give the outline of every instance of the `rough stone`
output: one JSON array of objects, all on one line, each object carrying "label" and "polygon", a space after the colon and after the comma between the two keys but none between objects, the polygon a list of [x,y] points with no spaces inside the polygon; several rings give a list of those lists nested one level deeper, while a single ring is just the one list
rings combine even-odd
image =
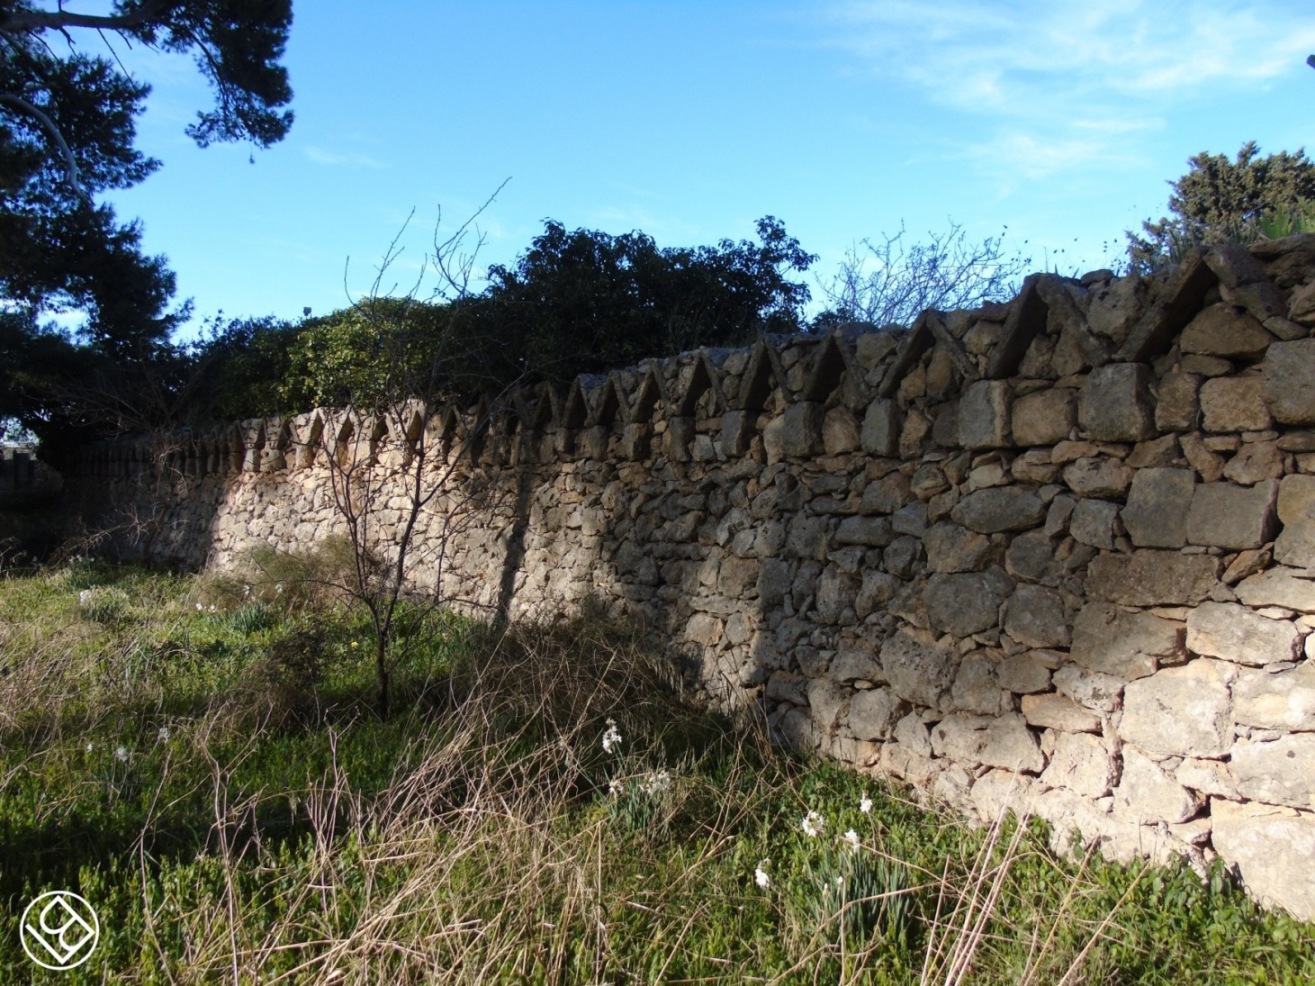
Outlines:
[{"label": "rough stone", "polygon": [[953,523],[940,522],[929,529],[924,540],[928,571],[938,573],[974,572],[984,568],[993,553],[993,546],[989,538]]},{"label": "rough stone", "polygon": [[1302,637],[1293,622],[1266,618],[1244,606],[1226,603],[1205,602],[1191,612],[1187,620],[1187,648],[1195,654],[1220,658],[1240,664],[1260,666],[1297,659],[1301,652]]},{"label": "rough stone", "polygon": [[1273,537],[1277,522],[1276,507],[1280,484],[1275,480],[1266,480],[1248,488],[1224,482],[1200,484],[1195,488],[1187,516],[1186,533],[1189,544],[1226,548],[1236,550],[1259,548]]},{"label": "rough stone", "polygon": [[1080,543],[1110,551],[1114,546],[1114,526],[1120,510],[1116,504],[1105,501],[1084,499],[1077,503],[1069,523],[1069,532],[1074,539]]},{"label": "rough stone", "polygon": [[938,705],[942,694],[951,688],[958,668],[959,656],[956,649],[938,646],[924,631],[900,630],[885,640],[881,648],[882,670],[893,691],[902,698],[916,705],[933,708]]},{"label": "rough stone", "polygon": [[1009,383],[1002,380],[980,380],[966,386],[959,403],[958,426],[959,444],[966,449],[1001,448],[1010,446],[1010,408],[1012,396]]},{"label": "rough stone", "polygon": [[1040,778],[1042,784],[1052,787],[1064,787],[1092,800],[1104,797],[1110,793],[1118,777],[1117,765],[1101,739],[1092,735],[1062,733],[1056,736],[1054,749],[1047,767]]},{"label": "rough stone", "polygon": [[1162,378],[1155,410],[1155,423],[1158,430],[1175,432],[1194,431],[1199,427],[1200,417],[1199,391],[1202,378],[1194,373],[1172,372]]},{"label": "rough stone", "polygon": [[1195,605],[1207,598],[1217,582],[1220,566],[1219,560],[1208,555],[1184,555],[1169,551],[1142,549],[1127,555],[1102,554],[1093,559],[1088,567],[1087,592],[1091,598],[1128,606]]},{"label": "rough stone", "polygon": [[892,399],[879,399],[873,401],[868,407],[864,417],[860,438],[863,451],[871,455],[882,456],[891,456],[896,454],[901,430],[897,403]]},{"label": "rough stone", "polygon": [[1208,432],[1235,432],[1264,430],[1271,427],[1273,422],[1268,408],[1261,398],[1264,381],[1260,375],[1253,374],[1244,376],[1212,378],[1201,385],[1200,396],[1204,428]]},{"label": "rough stone", "polygon": [[1012,407],[1012,434],[1014,443],[1022,447],[1051,445],[1067,439],[1076,422],[1076,391],[1064,388],[1055,388],[1040,391],[1017,398]]},{"label": "rough stone", "polygon": [[981,717],[963,713],[956,713],[947,717],[935,726],[931,733],[933,750],[938,755],[966,765],[982,765],[1018,770],[1028,773],[1038,773],[1045,768],[1045,758],[1034,735],[1029,731],[1023,717],[1016,713],[993,717]]},{"label": "rough stone", "polygon": [[1177,436],[1170,434],[1137,444],[1125,460],[1125,464],[1134,469],[1159,468],[1169,468],[1183,465],[1183,459],[1179,452]]},{"label": "rough stone", "polygon": [[1069,645],[1070,633],[1062,598],[1055,591],[1037,586],[1025,584],[1018,586],[1005,604],[1003,622],[1004,630],[1014,639],[1032,648],[1065,647]]},{"label": "rough stone", "polygon": [[816,734],[821,737],[827,736],[835,726],[838,717],[844,706],[848,693],[844,687],[829,678],[820,677],[808,680],[805,689],[810,709],[810,715]]},{"label": "rough stone", "polygon": [[1122,768],[1120,781],[1114,792],[1115,811],[1140,823],[1181,823],[1197,815],[1204,805],[1204,799],[1185,788],[1167,774],[1154,762],[1133,746],[1124,745],[1122,753]]},{"label": "rough stone", "polygon": [[1232,724],[1229,685],[1234,673],[1231,665],[1201,657],[1181,667],[1163,669],[1150,677],[1131,682],[1125,687],[1123,714],[1118,727],[1119,737],[1152,755],[1206,758],[1222,757],[1230,752],[1232,745]]},{"label": "rough stone", "polygon": [[1277,507],[1278,517],[1282,524],[1282,530],[1274,544],[1274,558],[1281,563],[1301,567],[1315,567],[1315,476],[1301,475],[1289,475],[1280,480]]},{"label": "rough stone", "polygon": [[1138,442],[1154,436],[1154,424],[1150,394],[1151,373],[1148,366],[1138,363],[1113,363],[1092,371],[1083,385],[1079,401],[1079,425],[1089,440],[1117,442]]},{"label": "rough stone", "polygon": [[1283,731],[1315,732],[1315,663],[1307,661],[1297,667],[1276,673],[1247,668],[1240,671],[1233,685],[1234,717],[1238,723],[1256,728]]},{"label": "rough stone", "polygon": [[936,574],[929,578],[924,594],[928,618],[933,628],[960,637],[966,637],[997,625],[1001,606],[1013,590],[1013,584],[999,569],[985,572],[965,574]]},{"label": "rough stone", "polygon": [[1245,805],[1219,799],[1211,799],[1212,844],[1225,862],[1238,868],[1249,892],[1263,903],[1277,905],[1302,921],[1315,922],[1315,814],[1264,805]]},{"label": "rough stone", "polygon": [[1020,708],[1029,725],[1041,728],[1051,728],[1064,733],[1100,733],[1102,721],[1093,713],[1066,696],[1052,693],[1023,695],[1020,701]]},{"label": "rough stone", "polygon": [[1160,663],[1177,663],[1185,658],[1183,625],[1177,621],[1167,620],[1149,613],[1127,611],[1105,603],[1091,601],[1083,607],[1075,620],[1070,655],[1074,662],[1090,670],[1112,675],[1126,681],[1153,675]]},{"label": "rough stone", "polygon": [[1127,503],[1122,512],[1122,521],[1134,545],[1139,547],[1180,548],[1186,544],[1186,519],[1195,486],[1195,478],[1192,470],[1163,468],[1145,468],[1137,472],[1130,486]]},{"label": "rough stone", "polygon": [[997,679],[1000,686],[1008,691],[1019,694],[1043,692],[1049,689],[1051,684],[1050,667],[1033,653],[1022,653],[1009,656],[1000,662],[997,668]]},{"label": "rough stone", "polygon": [[822,426],[822,442],[825,455],[839,455],[857,450],[861,447],[860,426],[855,414],[846,407],[834,407],[827,411]]},{"label": "rough stone", "polygon": [[1122,461],[1102,456],[1081,457],[1063,470],[1064,482],[1080,497],[1121,498],[1130,486],[1134,473]]},{"label": "rough stone", "polygon": [[1224,478],[1243,485],[1251,485],[1266,479],[1275,479],[1283,475],[1283,458],[1274,441],[1246,442],[1235,456],[1224,467],[1223,474]]},{"label": "rough stone", "polygon": [[883,547],[891,543],[895,536],[890,518],[885,517],[850,516],[842,519],[832,541],[836,546],[855,545],[870,547]]},{"label": "rough stone", "polygon": [[879,688],[856,693],[850,701],[847,724],[855,737],[868,740],[886,740],[891,738],[895,724],[907,712],[907,706],[891,689]]},{"label": "rough stone", "polygon": [[1287,425],[1315,425],[1315,339],[1300,339],[1295,341],[1273,343],[1267,351],[1263,365],[1263,399],[1276,420]]},{"label": "rough stone", "polygon": [[815,597],[816,617],[819,623],[830,624],[852,622],[852,618],[848,620],[844,619],[846,609],[850,608],[858,593],[861,580],[858,576],[845,573],[833,564],[826,568],[819,579]]},{"label": "rough stone", "polygon": [[1293,733],[1270,741],[1260,742],[1240,740],[1233,746],[1230,759],[1232,775],[1239,793],[1245,799],[1311,810],[1315,808],[1315,733]]},{"label": "rough stone", "polygon": [[1055,671],[1052,677],[1055,688],[1060,694],[1068,696],[1081,705],[1100,713],[1112,713],[1121,707],[1124,681],[1106,673],[1089,671],[1075,664],[1068,664]]},{"label": "rough stone", "polygon": [[1255,318],[1227,304],[1219,303],[1203,309],[1184,329],[1180,339],[1181,350],[1186,353],[1195,353],[1225,357],[1240,357],[1253,360],[1261,357],[1274,339]]},{"label": "rough stone", "polygon": [[906,504],[913,498],[908,477],[898,472],[894,472],[868,484],[864,489],[861,500],[861,508],[864,514],[890,514]]},{"label": "rough stone", "polygon": [[998,487],[973,492],[961,499],[951,511],[951,517],[956,523],[982,534],[1025,530],[1039,525],[1045,517],[1046,505],[1034,492],[1014,487]]},{"label": "rough stone", "polygon": [[1234,589],[1241,602],[1250,607],[1278,606],[1304,613],[1315,613],[1315,582],[1301,577],[1290,568],[1275,567],[1243,579]]},{"label": "rough stone", "polygon": [[970,712],[981,715],[995,715],[1012,710],[1012,705],[998,682],[995,662],[982,654],[969,654],[962,660],[951,691],[949,707],[956,711]]},{"label": "rough stone", "polygon": [[1183,434],[1180,438],[1180,444],[1187,461],[1205,482],[1216,482],[1222,477],[1224,466],[1224,459],[1208,448],[1198,432]]}]

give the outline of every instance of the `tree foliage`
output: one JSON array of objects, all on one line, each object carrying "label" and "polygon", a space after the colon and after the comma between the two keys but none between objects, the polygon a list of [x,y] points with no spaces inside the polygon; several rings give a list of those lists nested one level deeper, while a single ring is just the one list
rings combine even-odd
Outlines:
[{"label": "tree foliage", "polygon": [[846,255],[835,278],[825,290],[831,307],[818,318],[819,325],[848,321],[866,322],[878,326],[909,326],[925,309],[948,310],[974,307],[986,301],[1003,300],[1014,294],[1031,260],[1020,255],[1006,255],[1003,233],[976,243],[969,241],[962,226],[951,223],[946,233],[929,233],[926,241],[907,246],[903,223],[898,234],[883,235],[879,242],[864,238],[861,250],[855,246]]},{"label": "tree foliage", "polygon": [[[69,415],[75,393],[84,390],[86,362],[97,360],[104,375],[122,369],[126,379],[177,360],[164,352],[170,333],[186,312],[167,311],[176,285],[164,258],[143,255],[139,223],[121,223],[108,205],[95,203],[98,193],[135,186],[159,166],[134,148],[136,120],[150,89],[129,77],[118,62],[108,39],[161,51],[192,53],[216,95],[215,107],[201,112],[186,132],[199,144],[244,139],[265,147],[283,137],[291,123],[291,92],[281,59],[291,21],[291,0],[116,0],[109,14],[91,15],[23,0],[0,0],[0,303],[10,317],[0,347],[0,413],[14,414],[43,437],[94,415],[91,407]],[[76,344],[61,345],[45,320],[63,312],[83,317]],[[105,54],[89,54],[75,43],[74,32],[81,38],[105,40]]]},{"label": "tree foliage", "polygon": [[1170,184],[1172,190],[1168,205],[1171,216],[1143,223],[1143,236],[1128,232],[1130,266],[1134,272],[1147,273],[1178,261],[1190,247],[1233,240],[1251,242],[1270,231],[1289,232],[1301,227],[1315,200],[1315,163],[1305,157],[1304,150],[1261,156],[1255,141],[1243,145],[1234,162],[1225,155],[1213,155],[1203,152],[1188,160],[1189,172]]}]

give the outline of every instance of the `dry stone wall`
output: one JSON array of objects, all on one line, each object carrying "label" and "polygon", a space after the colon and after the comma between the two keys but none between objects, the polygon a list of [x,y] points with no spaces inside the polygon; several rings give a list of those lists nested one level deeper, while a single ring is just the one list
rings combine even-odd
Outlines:
[{"label": "dry stone wall", "polygon": [[445,486],[421,516],[409,577],[417,588],[515,615],[558,612],[591,595],[645,619],[692,663],[709,702],[757,707],[779,739],[897,779],[988,820],[1006,804],[1050,819],[1061,845],[1077,830],[1113,857],[1186,855],[1200,867],[1221,855],[1261,900],[1315,921],[1315,307],[1315,236],[1200,251],[1157,278],[1032,275],[1012,303],[949,313],[926,312],[907,332],[848,326],[822,337],[769,338],[744,351],[701,351],[519,396],[511,410],[414,408],[404,428],[331,410],[172,438],[164,469],[147,443],[89,450],[76,477],[90,515],[151,514],[151,548],[197,565],[238,566],[255,542],[302,550],[341,530],[325,455],[365,456],[379,485],[368,507],[383,549],[406,517],[405,477],[418,447],[428,449],[422,474]]}]

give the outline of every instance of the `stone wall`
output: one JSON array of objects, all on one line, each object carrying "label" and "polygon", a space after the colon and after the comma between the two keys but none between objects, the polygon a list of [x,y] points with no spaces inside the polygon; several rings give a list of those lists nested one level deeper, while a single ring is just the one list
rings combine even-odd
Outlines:
[{"label": "stone wall", "polygon": [[422,516],[409,576],[417,588],[517,615],[567,610],[589,594],[641,616],[691,660],[710,703],[756,706],[780,739],[900,780],[988,819],[1006,802],[1053,821],[1060,844],[1076,829],[1113,857],[1186,855],[1200,866],[1221,855],[1263,901],[1315,921],[1315,280],[1315,236],[1215,248],[1154,279],[1032,275],[1012,303],[924,316],[907,332],[845,327],[825,336],[767,339],[744,351],[701,351],[519,396],[513,408],[415,408],[396,426],[332,410],[175,437],[167,450],[128,443],[89,451],[71,481],[92,513],[154,513],[151,548],[195,565],[238,566],[254,542],[301,550],[339,530],[325,455],[374,463],[370,520],[384,545],[404,519],[406,466],[423,446],[426,481],[444,486]]}]

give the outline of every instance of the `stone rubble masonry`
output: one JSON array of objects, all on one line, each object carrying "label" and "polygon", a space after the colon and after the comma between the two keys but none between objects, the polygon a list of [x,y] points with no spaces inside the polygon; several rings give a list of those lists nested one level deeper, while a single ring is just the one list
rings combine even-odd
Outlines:
[{"label": "stone rubble masonry", "polygon": [[[473,611],[523,617],[575,611],[591,600],[642,620],[658,644],[687,659],[692,685],[710,708],[756,708],[778,739],[914,785],[920,797],[947,799],[974,817],[991,817],[1004,805],[1048,819],[1062,848],[1076,830],[1115,860],[1180,852],[1235,864],[1258,900],[1315,919],[1315,477],[1315,235],[1192,252],[1181,266],[1151,278],[1032,276],[1014,302],[947,314],[926,313],[907,331],[844,324],[821,336],[765,337],[746,350],[701,350],[462,406],[407,401],[390,420],[338,408],[88,447],[65,475],[65,503],[91,529],[115,530],[115,549],[195,568],[240,571],[256,546],[306,552],[345,530],[333,500],[330,460],[353,463],[373,493],[365,505],[375,553],[390,556],[409,509],[408,476],[436,495],[418,515],[407,574],[411,586]],[[125,518],[149,519],[150,540],[131,540]]]}]

